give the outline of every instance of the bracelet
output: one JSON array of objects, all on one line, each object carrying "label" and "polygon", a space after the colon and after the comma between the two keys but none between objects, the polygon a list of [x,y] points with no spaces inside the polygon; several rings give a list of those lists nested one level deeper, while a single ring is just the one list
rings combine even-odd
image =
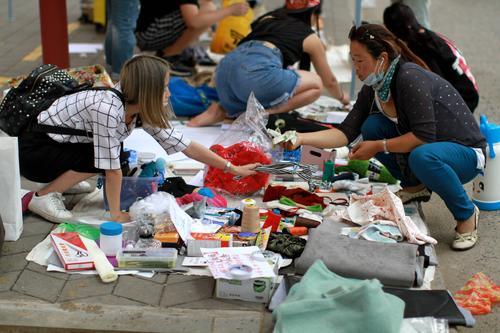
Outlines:
[{"label": "bracelet", "polygon": [[387,139],[384,138],[382,141],[383,143],[384,154],[390,154],[390,153],[387,146]]},{"label": "bracelet", "polygon": [[225,172],[231,171],[230,170],[232,166],[232,163],[229,161],[228,160],[223,170]]}]

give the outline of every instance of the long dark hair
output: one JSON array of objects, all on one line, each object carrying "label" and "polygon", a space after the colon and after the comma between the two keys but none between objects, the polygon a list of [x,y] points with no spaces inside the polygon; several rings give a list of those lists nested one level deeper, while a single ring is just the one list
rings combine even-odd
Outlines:
[{"label": "long dark hair", "polygon": [[425,62],[412,52],[402,40],[398,38],[386,28],[384,26],[376,24],[364,24],[356,28],[354,25],[350,31],[348,37],[351,42],[356,41],[365,46],[370,54],[375,58],[378,58],[382,52],[387,52],[390,62],[400,55],[406,61],[412,62],[428,70],[429,69]]},{"label": "long dark hair", "polygon": [[397,2],[390,6],[385,9],[383,15],[384,25],[394,34],[399,38],[405,41],[412,41],[416,39],[416,35],[419,30],[423,28],[418,21],[414,13],[410,7],[401,3]]}]

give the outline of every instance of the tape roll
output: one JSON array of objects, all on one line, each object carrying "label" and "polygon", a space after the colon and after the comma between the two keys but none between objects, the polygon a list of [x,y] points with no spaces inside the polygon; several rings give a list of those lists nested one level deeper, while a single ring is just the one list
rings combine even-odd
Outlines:
[{"label": "tape roll", "polygon": [[235,264],[237,265],[233,265],[229,266],[228,271],[229,269],[229,274],[235,279],[247,279],[251,277],[252,273],[252,267],[249,266],[244,264]]}]

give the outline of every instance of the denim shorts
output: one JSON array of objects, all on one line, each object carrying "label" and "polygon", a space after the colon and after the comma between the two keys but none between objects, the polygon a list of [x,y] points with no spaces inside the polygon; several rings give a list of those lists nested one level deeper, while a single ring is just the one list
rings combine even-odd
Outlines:
[{"label": "denim shorts", "polygon": [[262,41],[249,41],[239,46],[233,51],[224,57],[216,69],[216,87],[221,106],[225,109],[229,117],[234,118],[245,111],[249,97],[252,91],[257,99],[266,109],[278,106],[291,98],[300,82],[300,76],[296,71],[283,68],[283,60],[281,52],[277,47],[271,48],[264,45]]}]

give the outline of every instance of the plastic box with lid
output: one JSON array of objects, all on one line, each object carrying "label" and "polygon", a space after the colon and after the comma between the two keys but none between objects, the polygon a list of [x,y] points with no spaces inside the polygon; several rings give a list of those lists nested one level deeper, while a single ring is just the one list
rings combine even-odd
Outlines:
[{"label": "plastic box with lid", "polygon": [[116,258],[118,262],[118,266],[121,268],[167,268],[167,269],[176,267],[177,255],[177,250],[172,248],[152,248],[150,249],[123,249],[119,251]]}]

